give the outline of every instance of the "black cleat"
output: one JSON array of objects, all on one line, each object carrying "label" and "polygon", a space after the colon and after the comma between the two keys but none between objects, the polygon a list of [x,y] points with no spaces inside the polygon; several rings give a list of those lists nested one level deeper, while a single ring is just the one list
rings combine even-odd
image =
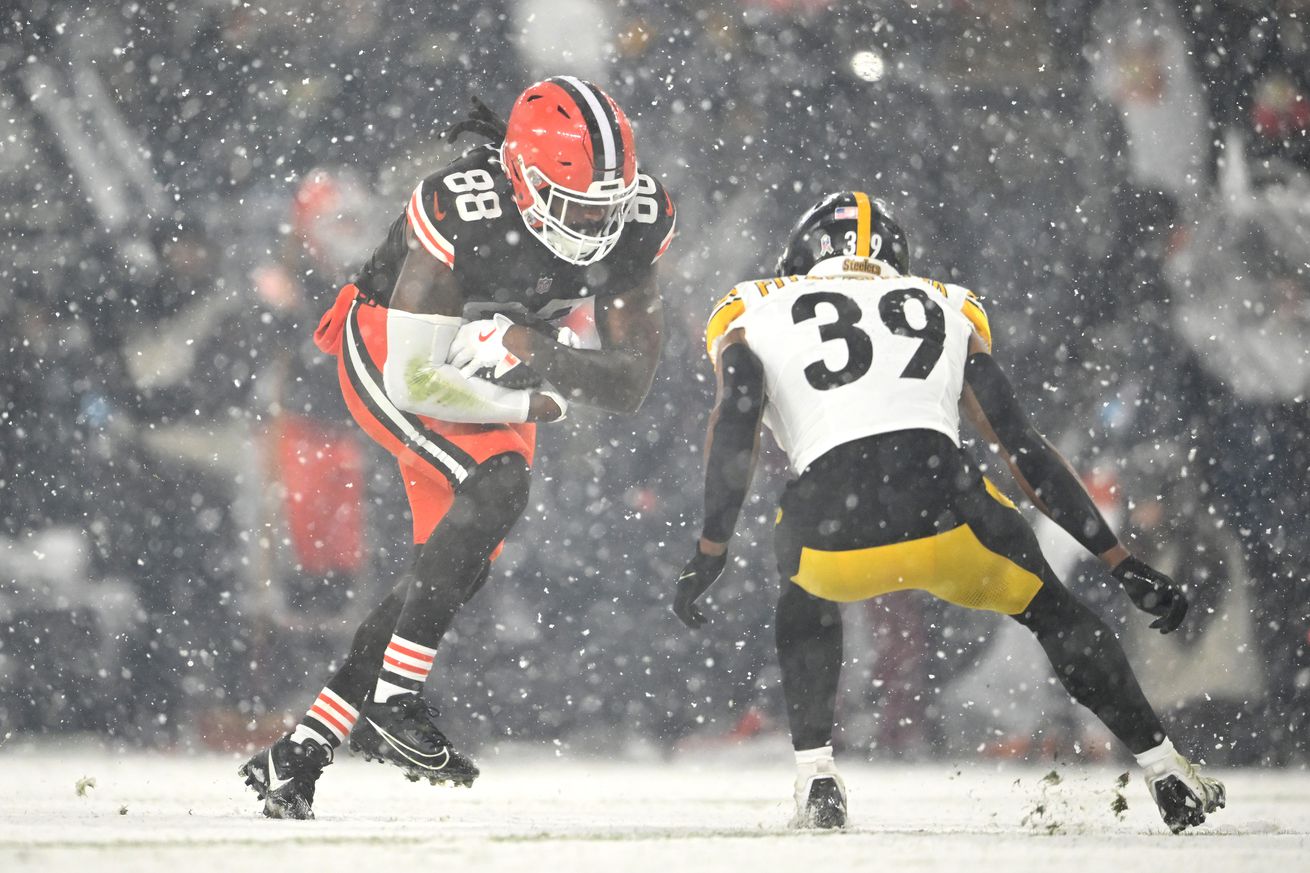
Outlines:
[{"label": "black cleat", "polygon": [[1226,806],[1226,791],[1224,785],[1216,779],[1200,775],[1192,764],[1175,752],[1164,760],[1147,768],[1145,776],[1148,788],[1167,826],[1176,834],[1205,822],[1207,814]]},{"label": "black cleat", "polygon": [[844,782],[836,770],[832,760],[831,756],[799,765],[799,770],[795,783],[795,814],[790,825],[795,828],[832,830],[845,827],[847,819],[847,800]]},{"label": "black cleat", "polygon": [[325,767],[333,762],[333,749],[310,739],[296,743],[287,734],[267,749],[260,751],[238,769],[238,773],[264,803],[263,815],[272,818],[306,820],[314,818],[312,807],[316,782]]},{"label": "black cleat", "polygon": [[469,788],[480,773],[472,761],[455,750],[436,724],[437,709],[417,694],[404,694],[384,703],[368,702],[362,709],[350,736],[350,749],[369,760],[390,763],[400,767],[411,782],[426,778],[432,785],[448,783]]},{"label": "black cleat", "polygon": [[838,829],[846,826],[847,813],[845,792],[837,777],[833,776],[813,778],[810,782],[807,797],[803,808],[798,809],[798,819],[796,826],[801,828]]}]

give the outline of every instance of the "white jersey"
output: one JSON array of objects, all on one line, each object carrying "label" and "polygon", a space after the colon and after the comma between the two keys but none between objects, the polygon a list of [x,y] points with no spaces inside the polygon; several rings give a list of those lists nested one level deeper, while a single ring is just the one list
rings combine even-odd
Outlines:
[{"label": "white jersey", "polygon": [[767,400],[764,418],[797,474],[833,447],[871,435],[922,428],[943,433],[959,444],[959,411],[969,339],[975,331],[990,345],[990,328],[975,295],[963,288],[913,276],[901,276],[881,262],[837,257],[821,262],[807,275],[741,283],[715,307],[707,333],[708,348],[717,362],[717,346],[727,331],[743,329],[745,342],[764,366]]}]

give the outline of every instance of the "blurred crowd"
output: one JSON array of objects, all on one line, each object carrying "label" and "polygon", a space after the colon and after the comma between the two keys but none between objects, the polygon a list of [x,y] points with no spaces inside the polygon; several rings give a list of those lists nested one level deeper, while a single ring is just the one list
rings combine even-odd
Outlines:
[{"label": "blurred crowd", "polygon": [[[0,401],[0,723],[6,731],[103,731],[138,743],[241,745],[309,702],[358,620],[407,567],[408,518],[395,465],[349,424],[333,369],[309,341],[319,315],[382,235],[417,180],[458,154],[439,139],[475,96],[503,114],[525,84],[565,70],[601,83],[633,118],[640,166],[662,178],[679,203],[679,236],[661,264],[669,329],[655,389],[635,417],[581,410],[542,432],[532,501],[486,588],[455,624],[433,685],[458,738],[552,740],[586,752],[734,742],[781,727],[770,621],[777,586],[769,526],[786,463],[768,449],[707,633],[690,634],[667,612],[673,579],[700,527],[700,452],[713,384],[701,337],[710,306],[737,281],[769,275],[791,223],[826,190],[860,188],[885,198],[910,236],[916,272],[974,288],[990,312],[997,350],[1042,429],[1071,456],[1131,544],[1190,587],[1194,611],[1178,638],[1149,638],[1108,579],[1045,525],[1048,554],[1073,587],[1121,627],[1146,688],[1185,738],[1218,762],[1284,764],[1310,756],[1310,570],[1297,544],[1310,539],[1310,2],[1241,0],[928,0],[924,2],[465,0],[407,6],[372,0],[87,4],[24,0],[0,19]],[[909,595],[851,607],[839,742],[872,755],[1104,753],[1105,739],[1058,691],[1038,650],[996,621]]]}]

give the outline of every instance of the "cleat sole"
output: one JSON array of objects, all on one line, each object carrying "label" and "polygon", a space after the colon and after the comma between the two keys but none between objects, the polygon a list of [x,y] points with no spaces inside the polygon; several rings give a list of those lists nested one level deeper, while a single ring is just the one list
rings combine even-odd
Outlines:
[{"label": "cleat sole", "polygon": [[278,787],[271,784],[272,779],[273,757],[280,744],[288,742],[286,736],[278,743],[249,759],[236,772],[261,803],[261,813],[266,818],[301,820],[313,819],[314,786],[324,767],[333,762],[332,750],[315,743],[298,752],[288,752],[287,756],[292,766],[286,779]]},{"label": "cleat sole", "polygon": [[1218,794],[1208,803],[1201,800],[1182,782],[1175,777],[1171,776],[1157,784],[1155,791],[1155,799],[1160,809],[1162,817],[1172,833],[1178,834],[1190,827],[1195,827],[1205,823],[1206,814],[1225,807],[1226,795],[1221,786]]},{"label": "cleat sole", "polygon": [[844,828],[848,819],[845,798],[837,781],[833,778],[817,778],[811,783],[809,795],[804,809],[799,811],[793,821],[793,826],[799,829],[836,830]]},{"label": "cleat sole", "polygon": [[432,786],[451,784],[456,787],[471,787],[477,776],[464,777],[454,776],[433,776],[429,772],[394,762],[368,749],[359,747],[352,744],[351,750],[364,758],[366,762],[373,762],[398,767],[409,782],[417,782],[426,778]]},{"label": "cleat sole", "polygon": [[264,801],[267,795],[267,785],[258,780],[251,772],[247,764],[240,767],[236,774],[243,777],[245,785],[255,792],[257,800]]}]

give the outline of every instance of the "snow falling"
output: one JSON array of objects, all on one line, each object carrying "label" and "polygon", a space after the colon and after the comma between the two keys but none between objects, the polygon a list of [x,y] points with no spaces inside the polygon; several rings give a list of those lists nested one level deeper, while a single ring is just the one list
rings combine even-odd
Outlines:
[{"label": "snow falling", "polygon": [[[816,2],[812,0],[456,0],[411,4],[364,0],[144,0],[106,5],[30,0],[0,10],[0,732],[0,858],[77,862],[56,829],[20,839],[28,799],[56,822],[89,814],[158,815],[185,846],[188,814],[213,816],[195,840],[222,840],[267,826],[233,772],[241,760],[291,729],[345,654],[359,622],[409,570],[412,522],[394,459],[353,425],[338,388],[336,364],[311,341],[320,317],[401,214],[416,183],[461,154],[440,136],[480,99],[501,117],[531,82],[562,73],[599,83],[632,119],[639,164],[677,200],[677,234],[658,268],[666,322],[656,382],[638,413],[622,416],[574,404],[565,422],[540,425],[529,503],[480,593],[455,618],[427,687],[447,734],[492,772],[505,767],[531,800],[517,825],[497,830],[502,785],[481,808],[393,779],[425,812],[388,797],[378,772],[352,776],[375,809],[353,809],[324,777],[320,818],[424,815],[425,839],[470,819],[475,840],[694,836],[699,853],[760,826],[784,841],[792,766],[772,628],[779,584],[772,529],[788,460],[769,437],[703,631],[689,631],[670,612],[675,581],[701,530],[704,438],[716,382],[703,337],[713,304],[740,281],[770,277],[792,226],[825,192],[859,189],[885,200],[909,235],[914,273],[972,288],[990,316],[996,355],[1041,431],[1070,459],[1127,547],[1186,587],[1192,609],[1178,634],[1157,636],[1100,563],[1030,505],[1023,506],[1055,571],[1114,629],[1178,748],[1211,768],[1242,768],[1252,792],[1296,798],[1233,815],[1227,834],[1263,833],[1262,852],[1306,851],[1310,821],[1310,417],[1310,7],[1302,0],[1125,0]],[[1130,825],[1112,811],[1114,777],[1133,761],[1098,721],[1070,700],[1037,646],[1016,623],[909,593],[848,605],[835,747],[851,770],[853,828],[899,827],[897,852],[934,809],[942,827],[1001,834],[1020,865],[1035,833],[1079,833],[1086,850],[1161,827],[1137,778],[1124,790]],[[616,796],[628,778],[655,786],[613,815],[590,797],[577,814],[600,817],[578,831],[541,799],[554,760],[575,791]],[[139,792],[140,772],[108,780],[110,752],[179,772],[197,799]],[[1043,832],[1041,774],[1053,767],[1095,796]],[[670,812],[683,759],[696,760],[696,817]],[[1007,494],[1021,496],[1004,463],[966,432],[966,446]],[[977,800],[915,785],[962,770]],[[876,800],[885,766],[908,808]],[[711,793],[717,779],[732,796],[721,823]],[[950,809],[993,800],[1000,818]],[[367,846],[367,826],[342,839]]]}]

